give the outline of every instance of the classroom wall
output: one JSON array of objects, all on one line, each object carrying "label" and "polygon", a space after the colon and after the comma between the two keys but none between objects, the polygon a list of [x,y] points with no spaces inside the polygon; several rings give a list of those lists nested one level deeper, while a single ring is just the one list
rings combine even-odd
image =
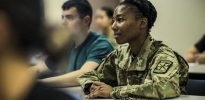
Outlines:
[{"label": "classroom wall", "polygon": [[47,23],[53,25],[57,24],[61,24],[61,15],[62,11],[61,7],[64,2],[68,0],[44,0],[44,7],[45,5],[44,10],[45,8],[44,14],[45,12],[44,16],[45,14],[45,19]]},{"label": "classroom wall", "polygon": [[[186,49],[187,49],[196,43],[202,36],[205,32],[205,12],[204,14],[205,8],[205,0],[150,0],[156,8],[158,12],[158,17],[154,27],[153,28],[151,34],[156,39],[165,41],[168,45],[178,52],[183,55]],[[61,5],[67,0],[44,0],[45,2],[45,13],[46,19],[50,24],[61,23]],[[113,7],[117,6],[118,0],[89,0],[95,11],[96,8],[100,7],[100,5],[108,5]],[[91,24],[91,29],[96,31],[97,30],[95,26],[94,21],[92,25]]]},{"label": "classroom wall", "polygon": [[151,34],[157,39],[165,41],[166,43],[181,54],[184,55],[185,50],[192,46],[202,37],[205,32],[205,12],[204,14],[205,8],[205,0],[150,0],[156,8],[158,12],[158,17],[154,27],[153,28]]}]

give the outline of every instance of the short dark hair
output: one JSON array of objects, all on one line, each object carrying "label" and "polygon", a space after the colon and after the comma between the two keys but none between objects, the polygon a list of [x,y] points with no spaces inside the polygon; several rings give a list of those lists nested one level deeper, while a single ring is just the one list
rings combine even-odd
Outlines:
[{"label": "short dark hair", "polygon": [[100,8],[102,11],[105,11],[106,15],[110,18],[114,17],[113,16],[113,9],[110,7],[104,6]]},{"label": "short dark hair", "polygon": [[6,13],[8,16],[9,21],[10,21],[12,33],[10,35],[13,40],[15,48],[16,49],[24,53],[29,51],[28,50],[31,48],[40,49],[44,49],[45,47],[42,29],[43,25],[42,26],[43,20],[42,22],[43,14],[43,4],[41,0],[0,0],[0,10]]},{"label": "short dark hair", "polygon": [[80,18],[82,19],[86,16],[89,15],[91,17],[91,21],[89,25],[89,28],[92,21],[92,14],[93,14],[91,5],[90,4],[87,0],[69,0],[67,1],[62,5],[62,9],[65,10],[67,10],[71,8],[72,7],[76,7],[77,8],[77,12],[78,12]]},{"label": "short dark hair", "polygon": [[151,2],[147,0],[125,0],[119,5],[128,5],[132,7],[137,7],[136,10],[140,9],[139,10],[143,15],[144,16],[148,18],[148,28],[149,32],[150,30],[154,25],[155,20],[156,21],[157,16],[157,12],[155,8]]}]

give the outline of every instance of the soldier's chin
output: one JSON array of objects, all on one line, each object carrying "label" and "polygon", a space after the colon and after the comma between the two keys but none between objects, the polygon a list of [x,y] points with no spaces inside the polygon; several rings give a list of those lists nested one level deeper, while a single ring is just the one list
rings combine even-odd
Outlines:
[{"label": "soldier's chin", "polygon": [[121,41],[123,40],[117,39],[116,38],[116,42],[119,44],[125,44],[125,42]]}]

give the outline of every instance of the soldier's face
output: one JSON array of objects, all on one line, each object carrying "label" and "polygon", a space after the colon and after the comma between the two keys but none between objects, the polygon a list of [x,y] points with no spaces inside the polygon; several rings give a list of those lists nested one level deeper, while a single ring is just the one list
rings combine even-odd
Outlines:
[{"label": "soldier's face", "polygon": [[119,44],[130,43],[134,41],[137,41],[135,40],[139,37],[140,31],[140,22],[137,18],[136,20],[135,14],[132,13],[134,12],[129,10],[131,9],[126,5],[120,5],[115,9],[113,17],[114,24],[113,22],[112,28],[114,32],[114,38],[115,38],[117,43]]}]

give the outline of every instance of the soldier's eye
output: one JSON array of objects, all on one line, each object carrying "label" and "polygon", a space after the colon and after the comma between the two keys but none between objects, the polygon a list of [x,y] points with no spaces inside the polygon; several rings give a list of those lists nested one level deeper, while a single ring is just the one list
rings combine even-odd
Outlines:
[{"label": "soldier's eye", "polygon": [[121,18],[118,18],[117,21],[119,22],[121,22],[125,19]]}]

